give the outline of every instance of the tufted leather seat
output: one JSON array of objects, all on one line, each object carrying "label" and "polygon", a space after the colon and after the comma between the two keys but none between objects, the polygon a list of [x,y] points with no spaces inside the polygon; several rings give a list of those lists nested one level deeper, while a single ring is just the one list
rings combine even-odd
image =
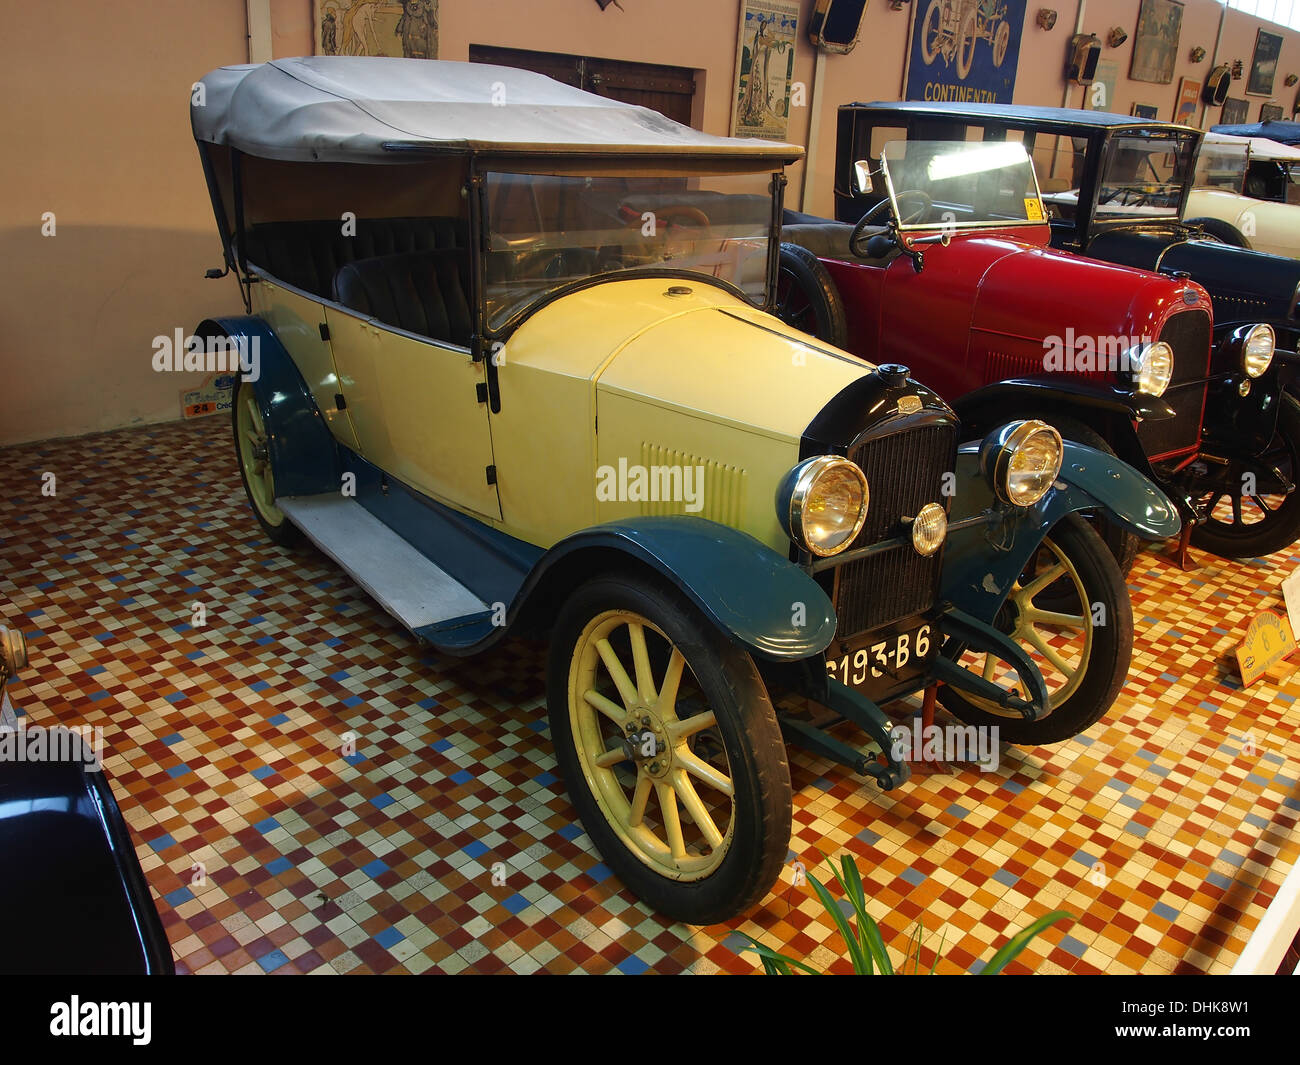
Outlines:
[{"label": "tufted leather seat", "polygon": [[247,236],[246,259],[282,281],[324,298],[331,298],[333,280],[342,267],[355,260],[410,252],[467,246],[467,225],[460,219],[445,217],[357,219],[355,236],[345,236],[342,231],[343,222],[335,219],[266,223],[252,227]]},{"label": "tufted leather seat", "polygon": [[334,299],[348,307],[383,323],[434,339],[468,347],[473,330],[473,322],[468,295],[470,288],[468,251],[448,248],[362,259],[342,266],[334,280]]}]

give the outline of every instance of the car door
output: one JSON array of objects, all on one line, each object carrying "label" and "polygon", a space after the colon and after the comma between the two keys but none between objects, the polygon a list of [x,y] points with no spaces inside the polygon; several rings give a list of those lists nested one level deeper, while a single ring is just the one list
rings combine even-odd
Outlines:
[{"label": "car door", "polygon": [[342,390],[362,457],[391,476],[440,501],[487,518],[500,519],[501,511],[495,482],[489,413],[483,362],[475,362],[468,349],[414,335],[336,306],[326,307],[326,318]]}]

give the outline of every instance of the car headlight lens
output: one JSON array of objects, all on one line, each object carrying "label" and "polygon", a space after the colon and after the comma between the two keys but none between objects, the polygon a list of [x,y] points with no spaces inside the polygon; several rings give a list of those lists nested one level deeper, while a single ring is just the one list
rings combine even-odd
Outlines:
[{"label": "car headlight lens", "polygon": [[1251,328],[1246,335],[1242,356],[1242,368],[1248,377],[1257,378],[1267,371],[1271,364],[1276,344],[1274,331],[1269,324],[1258,324]]},{"label": "car headlight lens", "polygon": [[1004,502],[1019,506],[1031,506],[1042,498],[1054,483],[1059,473],[1063,457],[1063,447],[1060,435],[1055,428],[1040,420],[1025,420],[1009,423],[985,437],[980,450],[982,466],[997,497]]},{"label": "car headlight lens", "polygon": [[865,475],[857,465],[845,458],[829,455],[809,459],[795,467],[787,476],[778,492],[777,504],[779,517],[786,532],[801,548],[821,557],[834,555],[847,548],[861,530],[866,518],[869,501],[869,490]]},{"label": "car headlight lens", "polygon": [[1131,352],[1130,357],[1137,390],[1143,393],[1158,397],[1164,394],[1171,380],[1173,369],[1173,352],[1169,344],[1163,341],[1158,341],[1153,343],[1143,345]]},{"label": "car headlight lens", "polygon": [[930,503],[923,506],[912,523],[912,540],[914,548],[920,555],[927,557],[934,555],[940,548],[946,536],[947,526],[947,516],[943,507],[937,503]]}]

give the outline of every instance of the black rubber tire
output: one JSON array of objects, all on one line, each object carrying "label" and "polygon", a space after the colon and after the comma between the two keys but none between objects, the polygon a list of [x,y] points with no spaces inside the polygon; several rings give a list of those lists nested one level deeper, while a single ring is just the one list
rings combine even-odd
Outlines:
[{"label": "black rubber tire", "polygon": [[[1030,746],[1062,741],[1085,731],[1108,711],[1127,679],[1133,644],[1133,617],[1128,589],[1110,552],[1095,530],[1077,515],[1071,513],[1050,529],[1047,539],[1055,543],[1073,563],[1085,587],[1088,604],[1104,604],[1106,624],[1094,628],[1093,644],[1083,681],[1069,697],[1044,717],[1033,721],[993,714],[970,703],[961,693],[944,684],[939,690],[939,699],[950,712],[969,725],[998,727],[1000,740]],[[1008,623],[1002,630],[1011,631]]]},{"label": "black rubber tire", "polygon": [[[1217,521],[1195,525],[1191,534],[1191,544],[1225,558],[1244,559],[1260,558],[1288,548],[1300,538],[1300,488],[1296,489],[1284,501],[1269,520],[1242,526],[1240,532],[1231,531],[1236,527]],[[1295,482],[1300,475],[1300,404],[1290,393],[1283,393],[1279,407],[1277,431],[1264,454],[1277,457],[1283,464],[1279,468]]]},{"label": "black rubber tire", "polygon": [[839,292],[824,266],[814,253],[800,245],[784,242],[780,246],[776,315],[783,322],[828,344],[841,348],[845,347],[848,339],[847,317]]},{"label": "black rubber tire", "polygon": [[302,532],[283,513],[269,516],[263,513],[250,489],[247,475],[245,450],[247,443],[240,432],[239,423],[240,404],[253,394],[253,385],[241,377],[235,387],[232,404],[232,423],[237,465],[248,502],[263,531],[270,540],[278,546],[290,547],[302,542]]},{"label": "black rubber tire", "polygon": [[[582,823],[601,855],[626,886],[659,913],[697,926],[727,921],[749,910],[766,895],[779,876],[788,853],[792,813],[792,790],[785,746],[767,690],[749,655],[725,639],[679,592],[652,580],[630,574],[598,576],[579,587],[561,608],[551,636],[547,681],[550,728],[559,768]],[[577,755],[569,711],[570,673],[577,641],[589,621],[607,610],[628,610],[655,624],[681,652],[714,713],[734,786],[733,837],[718,868],[699,880],[678,882],[658,873],[633,853],[614,831],[593,794]]]},{"label": "black rubber tire", "polygon": [[1236,227],[1229,223],[1216,218],[1196,218],[1186,220],[1184,224],[1189,227],[1200,228],[1211,238],[1225,244],[1246,249],[1252,248],[1249,241]]},{"label": "black rubber tire", "polygon": [[[1130,571],[1140,550],[1142,541],[1137,535],[1106,519],[1089,517],[1089,521],[1094,527],[1117,561],[1121,574],[1126,577]],[[1116,452],[1101,435],[1081,422],[1069,417],[1052,414],[1034,415],[1056,428],[1063,438],[1088,446],[1113,456]]]}]

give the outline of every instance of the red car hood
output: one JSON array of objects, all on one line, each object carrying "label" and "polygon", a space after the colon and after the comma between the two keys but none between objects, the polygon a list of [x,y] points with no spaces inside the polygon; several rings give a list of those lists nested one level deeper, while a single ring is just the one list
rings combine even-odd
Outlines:
[{"label": "red car hood", "polygon": [[1031,246],[997,236],[963,241],[963,272],[979,271],[971,329],[1038,342],[1048,335],[1059,335],[1072,327],[1076,335],[1156,337],[1171,311],[1190,305],[1209,310],[1209,296],[1196,283],[1083,258],[1067,252]]}]

